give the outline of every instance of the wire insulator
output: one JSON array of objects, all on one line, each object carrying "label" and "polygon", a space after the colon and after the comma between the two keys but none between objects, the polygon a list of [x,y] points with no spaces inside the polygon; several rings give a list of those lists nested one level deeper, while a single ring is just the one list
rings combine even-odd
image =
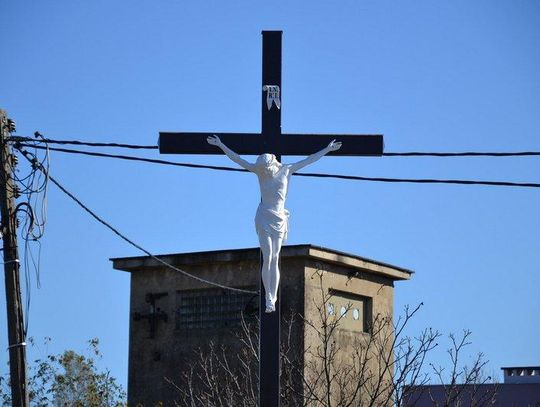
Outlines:
[{"label": "wire insulator", "polygon": [[16,124],[14,120],[8,118],[7,123],[7,127],[9,132],[12,133],[16,131]]},{"label": "wire insulator", "polygon": [[16,184],[12,186],[12,193],[15,199],[19,198],[20,196],[21,195],[19,186]]}]

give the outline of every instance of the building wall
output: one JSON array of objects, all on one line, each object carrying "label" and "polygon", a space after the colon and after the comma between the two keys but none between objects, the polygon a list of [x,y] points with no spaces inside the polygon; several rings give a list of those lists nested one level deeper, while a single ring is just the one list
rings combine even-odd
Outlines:
[{"label": "building wall", "polygon": [[[337,387],[352,386],[362,379],[369,378],[370,374],[353,373],[353,365],[360,367],[354,360],[352,356],[355,351],[366,345],[369,339],[369,332],[376,316],[393,318],[393,282],[388,278],[367,273],[359,273],[351,274],[351,268],[332,264],[322,264],[318,262],[309,262],[305,270],[305,279],[306,283],[304,304],[306,320],[312,321],[314,326],[321,327],[324,317],[320,312],[326,312],[327,323],[331,324],[336,318],[340,318],[339,327],[335,336],[337,340],[335,345],[341,349],[336,355],[327,357],[327,363],[333,365],[331,374],[336,373],[344,379],[350,379],[340,384],[336,382],[332,389],[331,393],[339,397]],[[305,357],[304,375],[312,382],[321,370],[323,361],[317,354],[324,344],[319,332],[307,325],[304,334],[305,347],[310,350]],[[323,379],[322,385],[317,387],[321,395],[328,392],[328,386]],[[367,365],[373,372],[377,371],[374,358]],[[320,309],[323,302],[323,296],[328,296],[325,309]],[[391,380],[392,369],[384,376],[384,380]],[[389,355],[392,351],[388,345],[386,351]],[[355,309],[359,311],[356,320],[354,313]],[[345,314],[341,316],[343,306]],[[388,327],[392,326],[390,318]],[[387,331],[387,335],[391,335],[391,331]],[[337,398],[334,402],[339,404]],[[345,371],[349,376],[344,375]]]},{"label": "building wall", "polygon": [[[155,401],[170,401],[177,397],[177,391],[163,379],[168,378],[181,385],[181,372],[193,355],[194,350],[207,338],[225,342],[230,336],[226,329],[218,330],[211,333],[206,332],[207,337],[193,336],[187,337],[180,335],[175,326],[175,314],[177,306],[177,291],[208,288],[203,284],[168,269],[154,269],[132,272],[131,287],[129,363],[128,392],[130,405],[142,404],[151,407]],[[251,261],[236,263],[219,263],[190,266],[182,265],[183,269],[206,279],[218,282],[225,285],[244,286],[256,286],[258,263]],[[134,313],[147,313],[150,307],[145,298],[148,293],[160,293],[165,291],[168,295],[158,299],[155,305],[168,314],[168,322],[158,322],[155,337],[150,339],[150,323],[146,320],[134,321]]]},{"label": "building wall", "polygon": [[[211,330],[196,330],[190,335],[186,335],[176,326],[175,313],[178,307],[178,293],[194,290],[207,290],[208,286],[167,269],[153,269],[132,272],[131,287],[128,395],[130,405],[153,406],[154,401],[164,401],[166,406],[178,397],[178,392],[163,378],[168,378],[181,387],[183,382],[181,373],[194,357],[195,350],[210,340],[226,345],[233,351],[238,342],[231,332],[230,326]],[[202,264],[193,266],[182,265],[182,269],[206,279],[230,286],[243,287],[258,290],[259,263],[258,259],[229,263]],[[281,287],[281,297],[282,317],[287,320],[291,314],[302,313],[304,290],[303,277],[304,277],[302,260],[293,258],[282,260],[282,268],[288,272],[282,274]],[[150,337],[150,324],[146,319],[134,320],[135,313],[145,314],[151,310],[146,300],[147,293],[168,293],[156,301],[156,306],[168,316],[168,322],[158,321],[154,339]],[[303,349],[302,327],[299,319],[295,317],[295,323],[291,331],[291,348],[296,349]],[[252,302],[258,311],[259,299],[257,295]],[[288,329],[288,324],[282,322],[282,331]],[[282,337],[286,337],[289,332],[282,332]]]},{"label": "building wall", "polygon": [[[195,350],[212,340],[228,347],[232,356],[238,349],[238,341],[231,331],[235,326],[217,324],[210,318],[200,325],[194,325],[187,312],[191,299],[200,295],[214,298],[210,301],[238,301],[226,291],[214,290],[210,296],[208,286],[161,266],[149,257],[113,259],[115,268],[131,272],[130,327],[128,394],[129,406],[152,406],[159,400],[168,406],[179,396],[178,392],[165,378],[183,387],[182,372],[192,364]],[[320,300],[321,286],[316,273],[324,269],[323,292],[330,293],[338,314],[340,306],[350,303],[354,306],[342,321],[342,326],[337,335],[339,345],[348,351],[358,339],[367,338],[370,321],[366,321],[365,315],[369,315],[371,320],[378,314],[391,317],[393,312],[393,281],[410,278],[410,271],[310,245],[284,247],[281,258],[281,284],[282,346],[286,338],[291,351],[289,355],[299,368],[286,378],[282,375],[282,388],[285,381],[295,383],[295,392],[303,393],[302,376],[304,367],[311,361],[305,357],[305,350],[316,348],[318,340],[316,334],[305,326],[303,317],[314,322],[319,316],[314,301]],[[163,260],[199,277],[228,286],[242,287],[257,291],[259,282],[260,266],[259,250],[255,249],[238,250],[162,256]],[[166,294],[155,300],[155,310],[167,314],[167,321],[157,320],[154,336],[150,335],[150,321],[143,316],[151,311],[147,298],[148,294]],[[259,297],[248,296],[241,300],[255,306],[254,314],[258,314]],[[354,307],[362,316],[356,320],[352,317]],[[296,316],[292,325],[287,322],[292,315]]]},{"label": "building wall", "polygon": [[[451,404],[464,407],[479,406],[508,407],[535,407],[540,406],[540,383],[533,384],[529,383],[523,384],[508,384],[503,384],[463,385],[458,385],[453,392],[459,392],[459,397]],[[452,390],[452,386],[448,385],[427,385],[425,386],[416,386],[415,390],[405,402],[405,406],[416,407],[431,407],[435,405],[444,405],[445,401]]]}]

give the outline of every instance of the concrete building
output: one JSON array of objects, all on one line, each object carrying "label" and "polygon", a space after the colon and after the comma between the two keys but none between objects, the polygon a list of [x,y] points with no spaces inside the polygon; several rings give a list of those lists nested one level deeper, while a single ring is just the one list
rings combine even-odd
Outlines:
[{"label": "concrete building", "polygon": [[484,406],[505,407],[540,407],[540,366],[519,366],[515,367],[503,367],[504,379],[503,383],[474,385],[435,385],[417,386],[408,401],[408,406],[423,407],[443,406],[476,407]]},{"label": "concrete building", "polygon": [[[211,340],[228,346],[233,353],[238,342],[232,333],[239,325],[242,315],[258,315],[259,296],[224,290],[201,283],[163,266],[150,257],[112,258],[114,269],[131,272],[130,325],[128,390],[129,405],[153,406],[157,400],[171,406],[171,401],[178,398],[178,392],[163,379],[168,378],[179,386],[183,386],[181,372],[194,357],[194,350]],[[317,318],[317,302],[323,292],[331,297],[325,311],[331,316],[345,314],[340,327],[340,340],[345,346],[353,338],[361,336],[367,331],[376,315],[393,316],[394,281],[410,279],[412,271],[327,248],[310,245],[283,246],[281,257],[281,301],[282,317],[291,312],[301,315],[308,320]],[[163,255],[162,260],[197,276],[229,286],[257,290],[259,282],[260,253],[258,248]],[[316,339],[300,318],[293,325],[292,347],[298,350],[299,357],[304,357],[304,351]]]}]

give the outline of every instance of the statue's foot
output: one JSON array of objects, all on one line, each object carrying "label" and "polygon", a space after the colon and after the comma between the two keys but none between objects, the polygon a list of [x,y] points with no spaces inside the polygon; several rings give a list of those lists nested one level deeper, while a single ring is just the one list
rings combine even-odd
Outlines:
[{"label": "statue's foot", "polygon": [[272,297],[268,292],[265,297],[266,301],[266,308],[265,312],[269,313],[275,311],[275,302]]}]

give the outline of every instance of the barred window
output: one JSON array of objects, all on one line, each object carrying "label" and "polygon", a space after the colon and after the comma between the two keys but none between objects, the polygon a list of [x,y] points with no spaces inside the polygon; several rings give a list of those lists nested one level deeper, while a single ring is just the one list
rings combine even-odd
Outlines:
[{"label": "barred window", "polygon": [[[217,329],[230,327],[240,323],[242,314],[248,318],[256,315],[258,311],[258,295],[236,292],[232,292],[225,289],[208,289],[177,291],[177,297],[176,320],[176,329],[187,333],[194,330],[209,329]],[[257,290],[253,287],[241,287],[242,289],[251,290]]]},{"label": "barred window", "polygon": [[[331,298],[332,311],[334,308],[334,302],[339,310],[339,316],[341,317],[340,326],[343,329],[354,331],[367,332],[371,329],[372,322],[372,298],[354,293],[347,292],[330,288],[329,291]],[[328,310],[328,315],[335,315]]]}]

